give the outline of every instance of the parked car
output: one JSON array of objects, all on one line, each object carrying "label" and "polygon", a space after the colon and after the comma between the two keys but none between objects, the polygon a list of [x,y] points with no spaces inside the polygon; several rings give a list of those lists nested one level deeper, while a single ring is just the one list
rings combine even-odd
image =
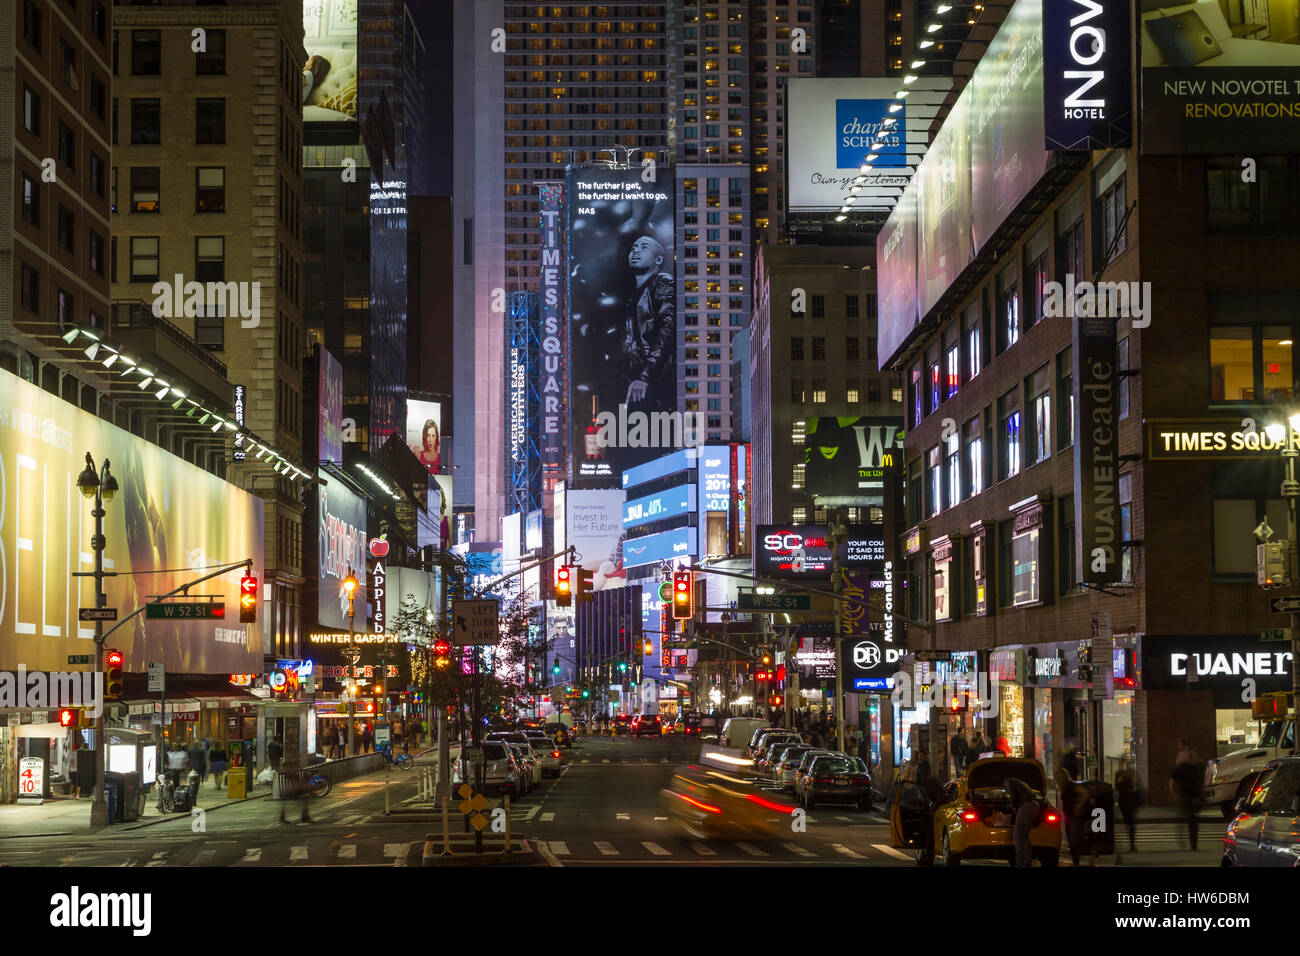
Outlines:
[{"label": "parked car", "polygon": [[755,731],[769,727],[769,723],[766,719],[745,717],[729,717],[723,725],[721,733],[723,746],[734,748],[744,748],[748,742],[752,740]]},{"label": "parked car", "polygon": [[698,715],[688,714],[679,717],[674,726],[675,732],[682,734],[684,736],[701,736],[702,718]]},{"label": "parked car", "polygon": [[[520,785],[520,769],[505,741],[484,741],[480,748],[483,752],[485,768],[484,781],[484,790],[488,792],[498,792],[517,793]],[[453,783],[458,784],[465,782],[465,772],[468,766],[458,757],[453,763]],[[470,782],[473,783],[475,775],[471,765],[469,765]]]},{"label": "parked car", "polygon": [[840,754],[820,755],[811,762],[807,773],[803,775],[796,790],[796,798],[809,810],[815,809],[817,802],[844,803],[852,804],[865,811],[871,810],[871,779],[864,762],[860,758]]},{"label": "parked car", "polygon": [[800,737],[801,735],[796,731],[783,727],[765,726],[756,730],[749,740],[748,750],[751,756],[756,756],[758,752],[767,741],[775,735],[784,736]]},{"label": "parked car", "polygon": [[521,731],[493,731],[488,733],[483,737],[484,741],[504,741],[517,744],[527,744],[527,736]]},{"label": "parked car", "polygon": [[1264,727],[1258,745],[1238,750],[1208,762],[1204,784],[1204,797],[1207,803],[1219,805],[1226,819],[1233,819],[1237,803],[1251,794],[1254,784],[1270,761],[1296,752],[1296,724],[1294,716],[1268,721]]},{"label": "parked car", "polygon": [[795,773],[805,754],[815,749],[809,744],[795,744],[781,748],[777,756],[770,764],[772,777],[775,783],[783,789],[793,790]]},{"label": "parked car", "polygon": [[787,746],[803,743],[799,734],[782,732],[766,735],[754,755],[756,771],[762,774],[770,772],[771,761],[777,755],[778,751]]},{"label": "parked car", "polygon": [[1038,760],[996,756],[972,762],[959,778],[944,786],[937,805],[932,804],[922,788],[911,779],[900,780],[890,807],[891,844],[896,848],[912,850],[919,865],[929,865],[937,859],[944,865],[955,866],[967,858],[1000,859],[1014,863],[1015,854],[1012,839],[1014,820],[1012,797],[1006,785],[1012,776],[1024,782],[1039,800],[1040,816],[1030,832],[1033,857],[1049,868],[1058,864],[1061,837],[1059,812],[1046,800],[1046,772]]},{"label": "parked car", "polygon": [[820,756],[834,756],[835,752],[820,748],[810,748],[802,757],[791,777],[791,787],[797,797],[801,783],[801,778],[809,772],[813,762]]},{"label": "parked car", "polygon": [[555,746],[553,742],[538,738],[532,738],[530,741],[535,755],[541,764],[543,775],[559,776],[562,769],[562,754],[560,749]]},{"label": "parked car", "polygon": [[636,716],[631,725],[630,731],[633,736],[638,737],[645,735],[662,736],[662,729],[661,718],[656,714],[641,714]]},{"label": "parked car", "polygon": [[524,785],[520,795],[525,795],[535,788],[541,785],[543,777],[542,765],[530,744],[516,744],[512,743],[510,747],[522,770],[522,778]]},{"label": "parked car", "polygon": [[633,719],[631,715],[623,714],[618,714],[613,719],[613,724],[616,735],[623,735],[630,734],[632,721]]},{"label": "parked car", "polygon": [[1225,836],[1224,866],[1283,867],[1300,867],[1300,755],[1271,760],[1258,778],[1253,788],[1236,806],[1236,815],[1228,827]]}]

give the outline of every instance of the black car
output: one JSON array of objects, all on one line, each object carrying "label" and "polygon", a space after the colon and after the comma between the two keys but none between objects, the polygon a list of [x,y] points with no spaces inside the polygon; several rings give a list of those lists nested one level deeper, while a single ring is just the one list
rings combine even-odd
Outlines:
[{"label": "black car", "polygon": [[632,722],[632,716],[625,714],[619,714],[614,717],[613,722],[615,733],[619,735],[630,734]]},{"label": "black car", "polygon": [[631,726],[631,732],[634,736],[639,737],[645,735],[662,736],[661,717],[656,714],[641,714],[636,717]]}]

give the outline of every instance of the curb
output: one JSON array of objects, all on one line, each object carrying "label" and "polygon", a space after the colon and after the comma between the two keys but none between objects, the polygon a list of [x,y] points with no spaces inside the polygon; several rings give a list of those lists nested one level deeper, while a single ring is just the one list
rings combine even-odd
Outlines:
[{"label": "curb", "polygon": [[[186,818],[184,814],[176,814],[164,817],[143,823],[137,823],[131,826],[121,826],[122,830],[134,830]],[[214,812],[225,807],[245,804],[256,800],[268,798],[272,795],[268,792],[249,797],[242,800],[232,801],[209,808],[199,808],[209,812]]]}]

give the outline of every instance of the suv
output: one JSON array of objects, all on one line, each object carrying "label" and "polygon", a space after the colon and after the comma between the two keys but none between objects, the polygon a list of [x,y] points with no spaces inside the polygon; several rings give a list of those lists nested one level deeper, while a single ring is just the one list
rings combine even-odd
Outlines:
[{"label": "suv", "polygon": [[[510,750],[507,742],[499,740],[484,741],[481,747],[485,762],[484,790],[517,793],[520,786],[520,769]],[[458,784],[464,782],[465,763],[458,757],[453,764],[453,782]],[[472,764],[469,777],[473,778]]]},{"label": "suv", "polygon": [[631,726],[631,732],[633,736],[639,737],[643,735],[661,736],[662,732],[660,716],[656,714],[641,714],[634,719]]},{"label": "suv", "polygon": [[631,734],[632,716],[625,714],[618,714],[613,719],[613,725],[616,735]]},{"label": "suv", "polygon": [[1296,753],[1296,729],[1294,716],[1267,721],[1257,746],[1238,750],[1208,762],[1204,784],[1204,797],[1207,803],[1220,805],[1225,819],[1232,819],[1235,814],[1234,808],[1237,801],[1247,797],[1269,761]]},{"label": "suv", "polygon": [[1223,866],[1300,867],[1300,775],[1300,757],[1285,757],[1269,762],[1258,778],[1258,783],[1236,806],[1237,814],[1225,833]]}]

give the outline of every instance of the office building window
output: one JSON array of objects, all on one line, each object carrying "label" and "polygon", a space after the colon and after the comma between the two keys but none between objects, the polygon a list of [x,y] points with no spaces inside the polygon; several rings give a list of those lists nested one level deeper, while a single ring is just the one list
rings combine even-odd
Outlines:
[{"label": "office building window", "polygon": [[210,29],[206,30],[206,51],[196,53],[196,75],[224,75],[226,71],[226,31],[222,29]]},{"label": "office building window", "polygon": [[946,398],[950,398],[957,394],[959,386],[960,372],[960,342],[956,338],[948,344],[946,359],[946,380],[945,384]]},{"label": "office building window", "polygon": [[860,305],[858,296],[854,294],[845,295],[845,316],[849,319],[855,319],[859,318],[859,309]]},{"label": "office building window", "polygon": [[1048,255],[1045,248],[1037,257],[1030,262],[1027,269],[1026,286],[1029,296],[1028,302],[1029,312],[1027,316],[1027,326],[1032,327],[1044,318],[1044,303],[1047,293],[1048,269]]},{"label": "office building window", "polygon": [[945,440],[946,452],[946,472],[948,507],[956,507],[961,501],[961,470],[960,435],[955,431]]},{"label": "office building window", "polygon": [[220,351],[224,349],[224,336],[225,320],[222,314],[225,310],[217,305],[201,307],[199,313],[195,318],[195,340],[198,345],[213,351]]},{"label": "office building window", "polygon": [[160,30],[131,30],[131,45],[132,75],[161,75],[161,55],[162,35]]},{"label": "office building window", "polygon": [[135,213],[160,213],[160,167],[131,167],[130,173],[131,185],[131,203],[130,212]]},{"label": "office building window", "polygon": [[21,290],[20,297],[23,307],[28,311],[34,314],[40,315],[40,277],[39,272],[24,262],[21,267]]},{"label": "office building window", "polygon": [[196,211],[201,213],[212,212],[224,212],[225,187],[224,182],[224,167],[198,167],[196,171]]},{"label": "office building window", "polygon": [[845,340],[846,359],[856,362],[859,358],[859,336],[847,336]]},{"label": "office building window", "polygon": [[932,353],[929,363],[929,404],[928,411],[933,413],[939,406],[943,398],[941,370],[937,354]]},{"label": "office building window", "polygon": [[67,329],[76,324],[75,295],[59,287],[56,293],[56,312],[59,329]]},{"label": "office building window", "polygon": [[156,98],[131,98],[131,144],[161,144],[161,123],[160,100]]},{"label": "office building window", "polygon": [[792,361],[802,361],[804,358],[804,341],[802,337],[791,337],[791,346],[790,357]]},{"label": "office building window", "polygon": [[824,361],[826,356],[825,349],[825,341],[824,337],[813,336],[812,339],[812,359],[815,361]]},{"label": "office building window", "polygon": [[104,182],[106,161],[92,150],[89,154],[89,170],[90,188],[95,195],[104,198],[105,194],[105,186]]},{"label": "office building window", "polygon": [[793,471],[791,485],[791,490],[802,490],[804,486],[805,467],[805,463],[801,462],[796,462],[793,466]]},{"label": "office building window", "polygon": [[41,98],[24,84],[23,91],[23,126],[28,132],[37,137],[41,137]]},{"label": "office building window", "polygon": [[71,170],[76,168],[76,134],[71,128],[60,122],[58,126],[58,144],[59,162]]},{"label": "office building window", "polygon": [[1000,352],[1017,343],[1020,333],[1020,304],[1019,291],[1013,277],[1008,280],[1005,276],[999,284],[998,304]]},{"label": "office building window", "polygon": [[805,403],[805,392],[803,379],[791,379],[791,404],[801,405]]},{"label": "office building window", "polygon": [[1050,395],[1051,377],[1050,366],[1046,363],[1032,374],[1027,381],[1029,400],[1033,415],[1031,426],[1033,430],[1029,443],[1032,465],[1045,460],[1051,455],[1051,402]]},{"label": "office building window", "polygon": [[1081,216],[1062,231],[1060,238],[1060,256],[1063,274],[1074,275],[1076,282],[1084,281],[1086,275],[1085,270],[1083,238],[1083,220]]},{"label": "office building window", "polygon": [[1126,177],[1122,174],[1098,199],[1102,222],[1102,253],[1110,252],[1109,261],[1126,249],[1126,224],[1124,224],[1126,204]]},{"label": "office building window", "polygon": [[1012,389],[999,399],[999,418],[1001,425],[999,444],[999,479],[1003,480],[1018,475],[1021,465],[1021,416],[1018,389]]},{"label": "office building window", "polygon": [[858,378],[851,378],[846,380],[846,402],[849,404],[855,404],[859,403],[860,385]]},{"label": "office building window", "polygon": [[943,502],[941,446],[937,445],[929,450],[927,454],[928,465],[927,472],[927,502],[929,506],[928,517],[937,516],[941,511]]},{"label": "office building window", "polygon": [[982,338],[982,330],[980,318],[980,307],[978,302],[967,310],[965,322],[965,332],[968,361],[968,379],[974,379],[980,372],[983,365]]},{"label": "office building window", "polygon": [[[1121,541],[1126,543],[1133,539],[1132,524],[1132,474],[1126,474],[1119,477],[1118,488],[1118,494],[1120,509]],[[1123,544],[1121,558],[1121,581],[1125,583],[1133,583],[1132,549],[1127,544]]]},{"label": "office building window", "polygon": [[131,268],[130,282],[157,281],[159,273],[159,237],[131,237],[130,242]]},{"label": "office building window", "polygon": [[964,434],[967,451],[967,486],[972,497],[981,493],[985,486],[985,453],[980,417],[977,415],[965,424]]},{"label": "office building window", "polygon": [[792,507],[792,523],[797,525],[807,523],[807,510],[805,506]]},{"label": "office building window", "polygon": [[225,144],[226,99],[222,98],[197,98],[196,103],[196,144]]},{"label": "office building window", "polygon": [[88,268],[97,275],[103,276],[105,268],[104,245],[104,237],[91,230],[88,237]]},{"label": "office building window", "polygon": [[827,402],[827,393],[825,380],[821,379],[812,379],[812,402],[815,404],[822,404]]},{"label": "office building window", "polygon": [[[1130,399],[1129,376],[1121,375],[1118,380],[1118,410],[1120,419],[1128,418],[1129,413]],[[1130,340],[1127,335],[1117,343],[1117,370],[1122,373],[1128,369]]]},{"label": "office building window", "polygon": [[21,176],[22,186],[22,217],[31,224],[39,226],[40,222],[40,184],[34,179],[23,172]]},{"label": "office building window", "polygon": [[38,51],[42,51],[42,25],[43,15],[35,0],[23,0],[23,35],[26,42]]},{"label": "office building window", "polygon": [[1057,406],[1058,422],[1057,449],[1061,450],[1071,445],[1074,439],[1074,422],[1075,400],[1073,389],[1072,364],[1072,349],[1068,347],[1057,354]]},{"label": "office building window", "polygon": [[812,295],[812,318],[825,318],[825,295]]},{"label": "office building window", "polygon": [[919,426],[923,419],[923,395],[922,372],[920,367],[916,366],[911,370],[912,413],[912,423],[913,427]]},{"label": "office building window", "polygon": [[1073,495],[1064,495],[1058,501],[1057,509],[1058,519],[1058,588],[1061,595],[1069,594],[1076,590],[1078,582],[1075,537],[1076,530],[1073,500]]},{"label": "office building window", "polygon": [[59,247],[69,253],[75,253],[76,221],[75,213],[60,203],[58,206],[57,237]]}]

